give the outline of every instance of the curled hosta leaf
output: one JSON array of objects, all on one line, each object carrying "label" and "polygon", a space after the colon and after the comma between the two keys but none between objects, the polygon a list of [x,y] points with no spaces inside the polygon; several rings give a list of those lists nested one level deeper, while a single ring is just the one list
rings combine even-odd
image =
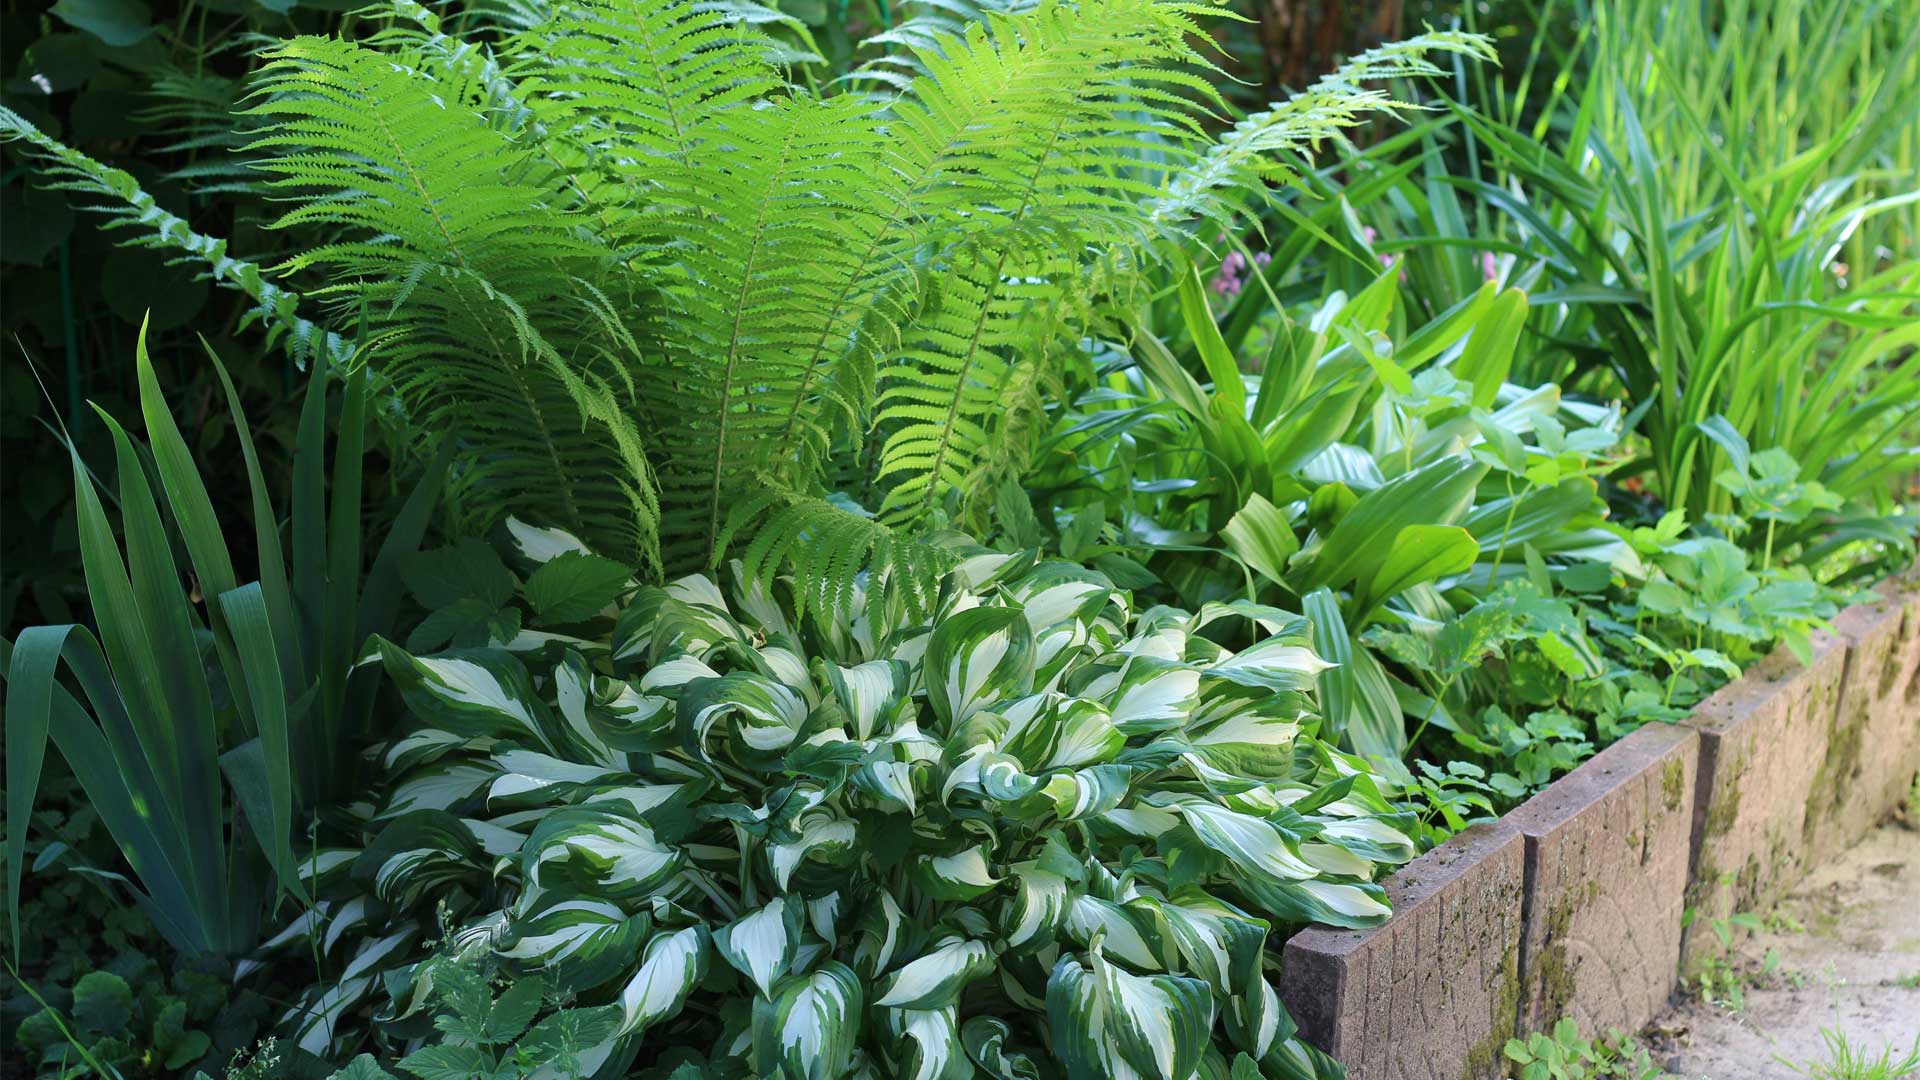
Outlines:
[{"label": "curled hosta leaf", "polygon": [[698,926],[658,934],[650,940],[641,956],[638,970],[622,990],[618,1002],[622,1010],[622,1020],[617,1035],[631,1034],[676,1015],[707,970],[707,932]]},{"label": "curled hosta leaf", "polygon": [[758,1000],[754,1006],[753,1051],[756,1071],[761,1075],[783,1080],[827,1080],[844,1075],[861,1032],[865,999],[858,976],[847,966],[831,961],[809,974],[793,976],[782,982],[771,997]]},{"label": "curled hosta leaf", "polygon": [[994,950],[985,942],[954,939],[911,961],[892,973],[881,985],[874,1004],[909,1010],[941,1009],[951,1005],[967,985],[990,969],[994,960]]},{"label": "curled hosta leaf", "polygon": [[1071,1080],[1131,1080],[1135,1076],[1156,1080],[1185,1080],[1192,1076],[1209,1042],[1214,1016],[1214,1001],[1204,982],[1170,975],[1136,976],[1104,960],[1096,947],[1084,965],[1075,955],[1064,956],[1056,965],[1048,982],[1046,1003],[1054,1050]]}]

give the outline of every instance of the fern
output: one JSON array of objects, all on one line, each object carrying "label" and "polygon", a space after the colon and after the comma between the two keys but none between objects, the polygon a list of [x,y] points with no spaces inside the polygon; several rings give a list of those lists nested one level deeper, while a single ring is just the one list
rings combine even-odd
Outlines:
[{"label": "fern", "polygon": [[314,294],[374,315],[384,370],[420,430],[463,429],[475,447],[454,479],[457,501],[485,519],[512,508],[574,530],[628,559],[652,563],[659,521],[651,473],[632,418],[631,376],[638,348],[621,309],[598,284],[613,263],[611,253],[563,207],[570,195],[476,109],[478,81],[455,85],[418,78],[384,54],[329,39],[292,39],[270,55],[253,114],[267,121],[267,132],[249,150],[262,153],[276,188],[303,196],[278,224],[337,233],[343,238],[301,253],[278,269],[287,274],[321,269],[332,282]]},{"label": "fern", "polygon": [[[245,120],[274,192],[293,203],[279,225],[319,239],[270,273],[297,282],[335,318],[365,317],[367,350],[414,426],[465,433],[454,501],[478,525],[507,512],[569,529],[660,574],[717,567],[734,551],[754,578],[790,575],[799,605],[841,609],[881,582],[910,610],[923,611],[951,557],[930,531],[979,516],[990,492],[1018,473],[1056,364],[1111,311],[1127,309],[1141,270],[1189,237],[1197,221],[1230,219],[1287,175],[1274,158],[1399,103],[1362,83],[1435,70],[1422,58],[1431,49],[1487,55],[1481,38],[1441,33],[1364,55],[1309,91],[1211,139],[1205,122],[1222,107],[1193,44],[1210,6],[1173,0],[1048,0],[1015,10],[974,3],[912,20],[885,37],[884,93],[818,94],[784,74],[802,56],[764,31],[790,18],[744,0],[515,0],[490,7],[478,31],[452,32],[416,0],[395,0],[383,27],[361,43],[299,37],[270,52]],[[125,220],[158,227],[145,241],[224,258],[224,247],[148,215],[129,193]],[[268,289],[257,266],[216,270]],[[834,496],[851,476],[865,507]]]},{"label": "fern", "polygon": [[301,297],[269,281],[257,264],[229,254],[227,242],[195,231],[187,221],[161,208],[131,174],[98,161],[46,135],[14,111],[0,105],[0,143],[24,143],[52,180],[52,187],[96,200],[87,207],[106,216],[106,229],[129,231],[128,245],[173,252],[183,260],[200,264],[201,271],[217,284],[243,293],[256,302],[248,316],[267,325],[270,344],[283,338],[297,361],[319,356],[329,362],[346,363],[354,353],[350,342],[299,315]]},{"label": "fern", "polygon": [[1153,203],[1151,215],[1159,227],[1175,226],[1198,217],[1226,225],[1234,215],[1245,211],[1244,198],[1263,196],[1270,184],[1284,184],[1295,179],[1283,155],[1304,149],[1357,125],[1376,111],[1414,107],[1369,84],[1392,79],[1442,75],[1442,70],[1426,59],[1428,53],[1443,52],[1490,60],[1496,57],[1488,41],[1479,35],[1451,31],[1431,32],[1413,40],[1385,45],[1353,57],[1302,93],[1242,119],[1197,161],[1173,175],[1163,196]]}]

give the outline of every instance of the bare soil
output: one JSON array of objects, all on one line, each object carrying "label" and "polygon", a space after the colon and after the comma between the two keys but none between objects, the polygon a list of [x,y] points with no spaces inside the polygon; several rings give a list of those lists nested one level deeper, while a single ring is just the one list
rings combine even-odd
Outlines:
[{"label": "bare soil", "polygon": [[1904,821],[1883,825],[1841,856],[1821,864],[1774,913],[1761,912],[1769,925],[1736,945],[1731,967],[1741,984],[1740,1007],[1703,1002],[1696,997],[1674,1007],[1650,1027],[1641,1040],[1669,1072],[1690,1080],[1789,1080],[1807,1075],[1795,1065],[1828,1059],[1821,1029],[1834,1029],[1875,1058],[1890,1045],[1903,1055],[1920,1037],[1920,831]]}]

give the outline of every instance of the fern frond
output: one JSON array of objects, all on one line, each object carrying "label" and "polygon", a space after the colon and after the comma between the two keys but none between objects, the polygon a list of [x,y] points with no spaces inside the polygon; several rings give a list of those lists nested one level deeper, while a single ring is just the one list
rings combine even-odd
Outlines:
[{"label": "fern frond", "polygon": [[1165,195],[1153,203],[1150,220],[1155,229],[1175,228],[1197,217],[1226,225],[1233,217],[1250,209],[1242,200],[1265,194],[1268,184],[1289,182],[1293,177],[1280,156],[1340,135],[1380,111],[1417,107],[1369,84],[1391,79],[1442,75],[1442,71],[1427,57],[1439,52],[1493,60],[1491,42],[1482,35],[1454,31],[1430,32],[1405,41],[1388,44],[1353,57],[1303,92],[1242,119],[1197,161],[1167,177]]},{"label": "fern frond", "polygon": [[892,588],[914,620],[931,614],[939,582],[956,561],[950,550],[918,537],[901,534],[864,515],[817,498],[793,498],[769,491],[736,507],[723,537],[750,530],[755,537],[740,556],[744,580],[770,581],[782,573],[790,579],[798,617],[808,612],[851,614],[857,586],[862,582]]},{"label": "fern frond", "polygon": [[[1040,350],[1059,323],[1058,310],[1084,284],[1081,269],[1106,249],[1148,244],[1137,205],[1156,189],[1137,169],[1143,154],[1178,163],[1192,160],[1200,134],[1197,113],[1210,89],[1178,68],[1197,58],[1185,41],[1191,25],[1180,5],[1112,0],[1094,5],[1044,4],[1024,15],[996,15],[915,54],[925,72],[895,108],[903,151],[942,163],[931,177],[939,196],[931,201],[954,250],[933,312],[919,320],[912,342],[886,370],[879,423],[890,430],[878,474],[891,482],[882,518],[897,525],[928,517],[944,489],[965,485],[991,440],[992,420],[1020,354]],[[955,115],[981,115],[983,119],[956,130],[950,122]]]},{"label": "fern frond", "polygon": [[12,110],[0,105],[0,143],[24,143],[52,180],[52,187],[100,200],[84,208],[105,216],[108,230],[126,230],[128,245],[175,253],[181,260],[197,263],[202,273],[221,286],[242,292],[256,303],[247,316],[267,326],[270,344],[283,339],[297,361],[318,357],[330,363],[346,364],[353,356],[352,343],[299,315],[301,297],[271,282],[258,264],[230,255],[226,241],[197,232],[185,220],[161,208],[130,173],[104,164],[50,137]]},{"label": "fern frond", "polygon": [[313,227],[341,238],[288,259],[286,272],[325,271],[334,282],[317,293],[373,314],[379,333],[378,360],[421,431],[457,427],[480,436],[453,489],[474,518],[486,522],[510,512],[566,527],[611,554],[649,564],[655,561],[659,516],[651,470],[641,448],[630,394],[638,347],[624,321],[637,298],[623,293],[616,302],[597,284],[618,261],[564,206],[572,199],[515,141],[474,107],[487,91],[483,81],[439,82],[378,52],[331,39],[293,38],[270,54],[253,113],[267,120],[266,132],[250,149],[267,153],[273,188],[303,197],[278,225]]}]

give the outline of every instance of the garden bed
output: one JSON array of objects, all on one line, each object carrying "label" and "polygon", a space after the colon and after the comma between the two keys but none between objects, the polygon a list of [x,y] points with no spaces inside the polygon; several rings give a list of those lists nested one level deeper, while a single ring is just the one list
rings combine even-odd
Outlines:
[{"label": "garden bed", "polygon": [[1386,883],[1396,913],[1387,923],[1365,931],[1307,930],[1288,941],[1280,993],[1310,1042],[1345,1062],[1353,1080],[1501,1076],[1506,1039],[1571,1016],[1588,1031],[1637,1030],[1657,1014],[1681,979],[1742,932],[1733,915],[1767,910],[1825,854],[1845,849],[1899,803],[1920,768],[1920,577],[1911,572],[1879,586],[1880,599],[1846,608],[1803,664],[1783,648],[1699,705],[1679,725],[1645,727],[1596,756],[1502,818],[1464,831],[1402,869]]}]

